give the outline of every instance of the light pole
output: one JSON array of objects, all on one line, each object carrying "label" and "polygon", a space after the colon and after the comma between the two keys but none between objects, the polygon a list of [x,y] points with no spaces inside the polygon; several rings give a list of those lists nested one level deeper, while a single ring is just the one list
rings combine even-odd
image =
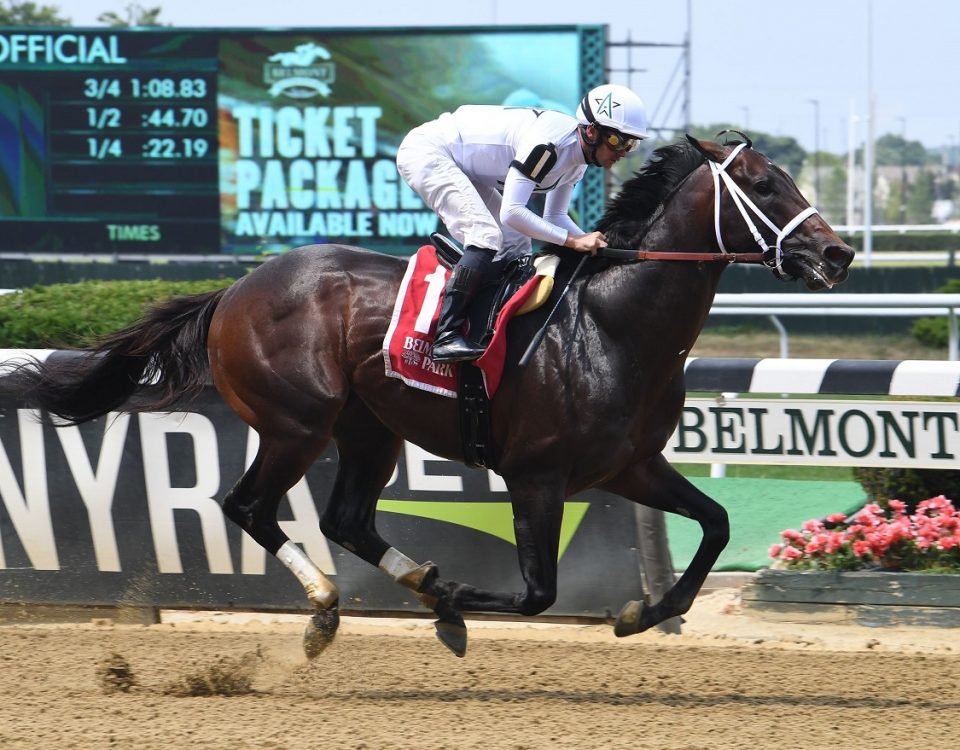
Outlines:
[{"label": "light pole", "polygon": [[873,192],[874,158],[875,104],[872,67],[873,55],[873,4],[872,0],[867,0],[867,16],[866,21],[867,43],[867,112],[865,120],[864,165],[864,195],[863,199],[864,213],[863,259],[865,268],[870,268],[872,264],[873,236]]},{"label": "light pole", "polygon": [[819,123],[819,99],[810,99],[809,102],[814,105],[814,184],[815,198],[814,203],[820,203],[820,180],[819,157],[820,148],[819,143],[820,126]]},{"label": "light pole", "polygon": [[901,125],[901,187],[900,196],[899,219],[901,225],[906,224],[906,208],[908,186],[907,181],[906,158],[906,122],[905,117],[900,116],[898,119]]}]

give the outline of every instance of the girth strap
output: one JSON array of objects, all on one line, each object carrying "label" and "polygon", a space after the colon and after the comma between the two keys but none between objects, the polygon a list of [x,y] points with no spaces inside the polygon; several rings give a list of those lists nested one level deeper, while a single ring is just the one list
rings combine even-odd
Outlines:
[{"label": "girth strap", "polygon": [[471,467],[497,469],[497,455],[493,444],[491,411],[481,370],[467,361],[459,364],[458,397],[461,440],[465,464]]}]

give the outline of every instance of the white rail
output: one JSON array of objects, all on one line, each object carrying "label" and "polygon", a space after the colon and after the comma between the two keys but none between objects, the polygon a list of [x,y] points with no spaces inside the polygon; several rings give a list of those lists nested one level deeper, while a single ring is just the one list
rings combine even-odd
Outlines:
[{"label": "white rail", "polygon": [[819,294],[792,294],[756,293],[716,294],[711,314],[744,315],[757,314],[770,316],[779,331],[781,342],[781,356],[790,356],[787,332],[775,317],[781,315],[816,316],[897,316],[916,317],[946,315],[948,320],[948,360],[955,361],[960,359],[960,334],[958,330],[957,311],[960,306],[960,294],[943,294],[923,293],[915,294],[839,293],[826,292]]}]

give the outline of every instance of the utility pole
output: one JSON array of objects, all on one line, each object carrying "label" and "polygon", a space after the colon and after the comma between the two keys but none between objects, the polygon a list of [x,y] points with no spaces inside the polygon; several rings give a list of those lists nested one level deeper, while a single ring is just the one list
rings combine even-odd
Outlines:
[{"label": "utility pole", "polygon": [[819,157],[820,151],[819,136],[820,132],[819,115],[819,109],[820,103],[818,99],[811,99],[808,101],[814,105],[814,180],[815,204],[819,203],[821,194],[820,189],[820,168]]},{"label": "utility pole", "polygon": [[898,117],[901,125],[901,136],[902,140],[901,147],[901,184],[899,214],[899,222],[902,226],[907,223],[906,219],[908,186],[906,162],[906,151],[907,147],[906,136],[906,122],[905,117]]},{"label": "utility pole", "polygon": [[851,98],[848,125],[848,142],[846,196],[846,225],[851,228],[855,223],[855,177],[856,125],[859,119],[855,113],[854,102]]},{"label": "utility pole", "polygon": [[872,71],[872,0],[867,0],[867,102],[866,135],[864,151],[864,268],[870,268],[872,260],[873,236],[872,230],[873,220],[873,187],[874,151],[875,103],[873,90]]},{"label": "utility pole", "polygon": [[684,132],[689,133],[691,129],[692,117],[692,78],[691,74],[692,70],[692,0],[687,0],[687,29],[684,44],[684,60],[685,64],[684,79]]}]

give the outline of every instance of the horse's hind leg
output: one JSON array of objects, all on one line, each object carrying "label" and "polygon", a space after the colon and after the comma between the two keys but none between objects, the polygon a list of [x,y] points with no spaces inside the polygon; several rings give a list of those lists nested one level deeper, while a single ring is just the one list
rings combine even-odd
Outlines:
[{"label": "horse's hind leg", "polygon": [[277,521],[277,510],[282,497],[303,475],[320,454],[328,441],[280,440],[263,436],[256,456],[250,467],[223,500],[223,513],[242,528],[259,544],[272,554],[294,573],[303,586],[309,599],[317,609],[304,635],[304,647],[308,657],[315,657],[333,640],[339,623],[337,588],[307,556],[303,551],[284,534]]},{"label": "horse's hind leg", "polygon": [[338,471],[332,492],[321,521],[321,529],[327,537],[388,574],[398,583],[415,592],[422,603],[437,612],[439,618],[436,624],[438,638],[459,657],[464,654],[466,647],[466,629],[462,618],[455,612],[445,610],[443,603],[432,597],[421,595],[426,579],[436,577],[437,569],[432,563],[419,564],[393,547],[379,535],[375,526],[376,505],[381,492],[395,469],[403,440],[388,430],[359,399],[353,397],[347,402],[334,427],[334,436],[338,449]]}]

